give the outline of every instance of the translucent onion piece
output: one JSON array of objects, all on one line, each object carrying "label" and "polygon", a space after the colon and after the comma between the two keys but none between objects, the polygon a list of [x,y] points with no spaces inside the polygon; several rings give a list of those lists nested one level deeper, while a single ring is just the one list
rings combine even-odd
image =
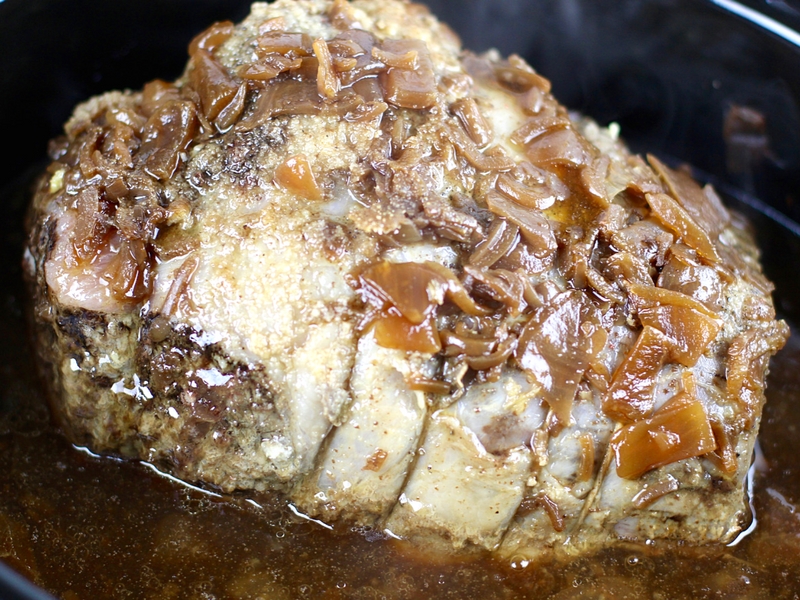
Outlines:
[{"label": "translucent onion piece", "polygon": [[172,101],[160,106],[148,120],[144,128],[142,144],[136,159],[142,162],[146,171],[154,177],[161,180],[166,180],[172,176],[180,163],[182,152],[186,150],[196,133],[198,122],[194,104],[188,101]]},{"label": "translucent onion piece", "polygon": [[239,84],[229,73],[226,68],[217,61],[208,51],[199,50],[193,57],[190,75],[191,85],[198,93],[202,110],[209,121],[214,121],[223,109],[231,103],[239,90]]},{"label": "translucent onion piece", "polygon": [[713,189],[709,186],[704,189],[687,173],[674,170],[666,166],[653,155],[648,155],[647,159],[667,187],[671,196],[673,196],[700,227],[714,236],[718,235],[730,222],[730,214],[719,199]]},{"label": "translucent onion piece", "polygon": [[321,191],[317,183],[306,155],[298,155],[290,158],[276,168],[275,175],[275,182],[281,187],[310,200],[319,200],[321,197]]},{"label": "translucent onion piece", "polygon": [[767,327],[755,327],[737,336],[730,344],[727,355],[726,377],[727,381],[726,394],[728,399],[736,403],[744,417],[744,427],[750,427],[755,416],[760,413],[764,398],[764,372],[765,364],[773,354],[782,348],[789,336],[789,329],[784,321],[770,323]]},{"label": "translucent onion piece", "polygon": [[401,315],[413,324],[421,324],[432,313],[437,305],[443,303],[445,295],[467,314],[478,316],[489,314],[489,310],[481,307],[474,302],[456,276],[448,268],[434,262],[414,263],[394,263],[383,261],[366,269],[360,276],[361,284],[384,302],[397,309]]},{"label": "translucent onion piece", "polygon": [[615,432],[610,442],[616,458],[617,473],[621,478],[636,479],[648,471],[680,460],[703,455],[716,450],[716,443],[709,419],[701,402],[685,392],[680,392],[651,417],[624,427]]},{"label": "translucent onion piece", "polygon": [[412,352],[435,353],[441,349],[441,343],[433,318],[428,318],[417,325],[402,316],[386,313],[377,318],[374,325],[375,338],[380,346]]},{"label": "translucent onion piece", "polygon": [[631,284],[628,291],[634,296],[640,322],[644,325],[656,328],[668,338],[671,344],[670,356],[674,360],[687,367],[693,366],[714,340],[722,327],[722,321],[706,306],[684,294],[661,288]]},{"label": "translucent onion piece", "polygon": [[223,21],[215,23],[199,34],[190,42],[189,49],[189,55],[193,56],[200,50],[212,52],[220,45],[229,39],[233,32],[234,28],[233,22],[229,21]]},{"label": "translucent onion piece", "polygon": [[397,107],[416,109],[424,109],[432,107],[435,103],[437,98],[437,91],[436,78],[428,50],[424,42],[420,40],[385,40],[381,49],[396,56],[412,52],[416,53],[416,68],[399,68],[391,67],[381,75],[381,82],[384,88],[387,101]]},{"label": "translucent onion piece", "polygon": [[603,400],[603,410],[610,417],[621,422],[631,422],[640,420],[650,414],[654,407],[654,388],[657,377],[670,351],[671,343],[660,331],[646,325],[639,336],[635,345],[615,372],[608,390]]},{"label": "translucent onion piece", "polygon": [[538,137],[526,146],[526,156],[533,164],[544,168],[557,166],[574,167],[580,167],[589,163],[593,157],[586,142],[570,127],[566,127],[549,131],[545,134]]},{"label": "translucent onion piece", "polygon": [[571,420],[571,411],[578,384],[591,361],[600,349],[600,344],[592,337],[596,330],[600,328],[598,308],[594,307],[583,293],[574,290],[559,294],[548,304],[535,312],[533,317],[526,325],[521,333],[515,355],[517,363],[536,380],[542,389],[543,396],[562,424],[569,424]]},{"label": "translucent onion piece", "polygon": [[709,236],[671,196],[661,193],[646,194],[647,201],[654,213],[663,224],[674,232],[689,246],[696,250],[701,257],[713,263],[720,263],[720,258]]}]

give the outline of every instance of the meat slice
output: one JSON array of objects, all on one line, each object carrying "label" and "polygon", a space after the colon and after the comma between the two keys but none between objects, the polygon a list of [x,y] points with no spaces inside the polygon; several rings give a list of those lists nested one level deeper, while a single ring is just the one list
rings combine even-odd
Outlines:
[{"label": "meat slice", "polygon": [[769,358],[786,342],[787,326],[777,320],[756,248],[742,220],[726,210],[711,187],[702,188],[682,171],[630,154],[614,130],[568,112],[550,95],[550,83],[517,56],[471,53],[422,6],[399,0],[281,0],[255,4],[243,23],[216,23],[192,40],[186,72],[174,82],[153,81],[140,91],[107,93],[77,106],[32,199],[24,262],[41,365],[52,390],[52,408],[68,438],[97,452],[150,461],[177,477],[227,492],[275,491],[314,518],[373,527],[414,542],[532,559],[559,552],[577,553],[619,540],[669,539],[697,543],[729,541],[747,522],[744,485],[758,430]]}]

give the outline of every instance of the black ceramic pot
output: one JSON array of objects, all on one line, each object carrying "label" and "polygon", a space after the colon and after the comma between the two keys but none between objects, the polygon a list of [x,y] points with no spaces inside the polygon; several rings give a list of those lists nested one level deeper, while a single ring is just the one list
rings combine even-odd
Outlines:
[{"label": "black ceramic pot", "polygon": [[[618,121],[624,137],[636,151],[654,151],[667,158],[692,164],[699,178],[714,182],[735,206],[753,220],[759,232],[767,274],[777,283],[776,300],[780,312],[796,321],[800,311],[800,226],[800,98],[800,3],[793,0],[449,0],[429,0],[429,7],[461,35],[466,47],[481,51],[495,46],[504,54],[518,52],[553,83],[554,93],[568,107],[585,112],[603,123]],[[0,319],[19,319],[19,261],[25,178],[46,160],[47,141],[57,134],[76,103],[96,93],[118,88],[138,88],[149,79],[177,77],[186,61],[186,45],[193,35],[217,19],[241,20],[250,4],[240,0],[70,0],[0,0],[0,126],[5,147],[0,164],[0,196],[7,211],[0,227],[2,238],[0,269],[0,305],[18,307],[1,313]],[[6,599],[50,598],[0,563],[0,597]]]}]

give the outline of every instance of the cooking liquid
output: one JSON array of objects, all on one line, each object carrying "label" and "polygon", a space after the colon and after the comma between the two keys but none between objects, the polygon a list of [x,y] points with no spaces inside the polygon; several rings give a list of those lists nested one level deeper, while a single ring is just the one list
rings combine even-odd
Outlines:
[{"label": "cooking liquid", "polygon": [[734,547],[694,547],[658,542],[650,545],[620,544],[572,561],[530,564],[499,561],[486,556],[466,558],[443,557],[422,553],[380,533],[337,524],[332,530],[297,514],[277,498],[221,497],[163,477],[144,464],[100,457],[69,445],[51,424],[42,390],[33,372],[34,356],[26,337],[22,307],[24,298],[19,270],[20,227],[11,222],[3,236],[1,254],[8,260],[0,272],[0,297],[4,310],[0,323],[0,427],[0,559],[48,591],[65,600],[92,598],[180,599],[399,598],[618,598],[800,598],[800,442],[800,336],[794,335],[772,363],[760,440],[761,453],[756,462],[754,505],[757,523],[753,532]]}]

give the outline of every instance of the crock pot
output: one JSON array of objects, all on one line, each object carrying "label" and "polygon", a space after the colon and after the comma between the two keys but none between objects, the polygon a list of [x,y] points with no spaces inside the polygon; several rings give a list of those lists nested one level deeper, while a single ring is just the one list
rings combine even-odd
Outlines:
[{"label": "crock pot", "polygon": [[[775,301],[782,315],[796,323],[800,314],[800,280],[796,265],[800,262],[800,3],[787,0],[429,0],[431,10],[460,34],[466,47],[479,51],[494,47],[504,54],[519,53],[552,82],[555,96],[568,106],[604,123],[617,122],[633,151],[656,152],[672,161],[691,164],[698,178],[715,184],[736,208],[752,219],[762,248],[766,274],[776,283]],[[247,14],[249,1],[175,0],[164,2],[81,0],[0,0],[0,128],[6,148],[0,164],[0,196],[7,210],[1,226],[3,243],[0,277],[3,306],[18,306],[19,257],[27,177],[45,162],[48,140],[59,134],[75,103],[108,89],[137,88],[153,78],[177,78],[185,62],[187,44],[193,35],[215,20],[239,20]],[[51,598],[0,562],[0,597],[14,600]],[[0,319],[21,319],[19,310],[5,310]]]}]

